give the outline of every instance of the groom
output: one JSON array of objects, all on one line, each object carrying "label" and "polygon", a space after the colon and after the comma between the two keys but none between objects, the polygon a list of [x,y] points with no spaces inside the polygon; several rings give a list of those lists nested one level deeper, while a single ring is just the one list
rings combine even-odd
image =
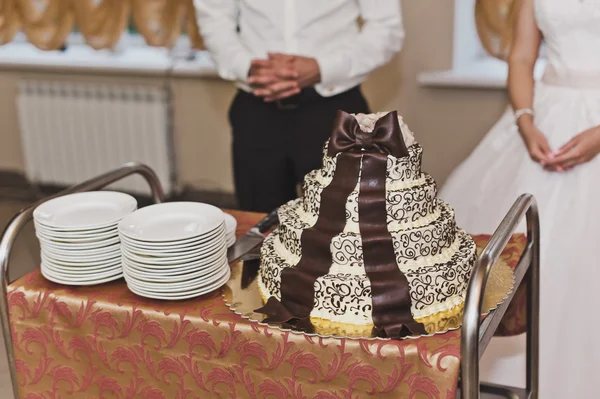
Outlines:
[{"label": "groom", "polygon": [[320,167],[323,145],[329,136],[337,109],[352,113],[368,113],[369,109],[359,87],[370,72],[386,63],[402,46],[404,35],[399,0],[194,0],[199,25],[206,45],[216,63],[220,77],[236,82],[239,89],[228,114],[233,134],[233,154],[235,186],[240,208],[251,211],[267,212],[296,197],[296,188],[307,172]]}]

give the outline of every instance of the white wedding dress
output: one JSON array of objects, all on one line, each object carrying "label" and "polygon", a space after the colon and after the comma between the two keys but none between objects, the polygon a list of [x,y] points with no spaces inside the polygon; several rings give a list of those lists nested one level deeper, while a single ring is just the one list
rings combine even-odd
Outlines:
[{"label": "white wedding dress", "polygon": [[[598,293],[600,287],[600,156],[568,172],[556,173],[545,172],[540,165],[531,161],[517,130],[512,112],[508,109],[475,150],[452,174],[439,195],[456,209],[457,223],[471,233],[492,233],[517,197],[523,193],[532,193],[538,201],[541,220],[541,357],[540,361],[541,385],[540,398],[600,399],[600,323]],[[556,150],[578,133],[600,124],[600,0],[535,0],[535,16],[546,46],[548,65],[542,81],[536,84],[534,104],[535,124],[547,137],[551,147]],[[494,338],[482,364],[482,380],[524,387],[525,337],[521,337]]]}]

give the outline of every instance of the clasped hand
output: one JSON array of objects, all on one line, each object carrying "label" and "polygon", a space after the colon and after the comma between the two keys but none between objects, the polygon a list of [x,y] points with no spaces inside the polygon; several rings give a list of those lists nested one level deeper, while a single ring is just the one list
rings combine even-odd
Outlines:
[{"label": "clasped hand", "polygon": [[524,134],[523,138],[528,149],[530,155],[533,160],[540,163],[547,171],[556,171],[560,172],[570,170],[575,167],[590,161],[596,157],[600,151],[600,126],[586,130],[574,137],[565,144],[557,151],[552,151],[545,137],[542,132],[535,128]]},{"label": "clasped hand", "polygon": [[299,93],[303,88],[312,86],[320,82],[321,79],[319,66],[317,62],[314,58],[276,53],[269,53],[268,59],[257,59],[252,61],[249,73],[248,81],[253,89],[253,94],[263,98],[267,102],[271,102],[281,100]]}]

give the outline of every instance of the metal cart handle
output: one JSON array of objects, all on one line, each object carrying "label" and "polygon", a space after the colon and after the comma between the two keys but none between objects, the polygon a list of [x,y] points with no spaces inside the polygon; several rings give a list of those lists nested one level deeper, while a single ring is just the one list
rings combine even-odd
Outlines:
[{"label": "metal cart handle", "polygon": [[[517,289],[526,274],[528,283],[527,298],[527,383],[525,397],[537,399],[539,390],[538,362],[539,358],[539,275],[540,232],[537,204],[533,196],[529,194],[524,194],[518,198],[499,226],[484,249],[476,264],[468,286],[464,310],[461,341],[461,391],[463,399],[480,399],[479,361],[506,311]],[[492,267],[501,255],[524,216],[526,216],[528,242],[515,271],[515,289],[503,303],[481,323],[481,318],[484,290]],[[487,385],[487,391],[512,398],[519,397],[511,388]]]},{"label": "metal cart handle", "polygon": [[9,260],[12,248],[18,235],[22,229],[33,217],[34,210],[43,203],[51,199],[73,193],[97,190],[131,175],[140,174],[149,184],[154,202],[159,203],[164,202],[164,192],[157,176],[153,170],[147,166],[136,162],[129,162],[114,170],[69,188],[59,193],[41,200],[21,210],[10,222],[3,233],[0,243],[0,317],[11,377],[14,399],[18,398],[18,385],[9,316],[7,289],[10,283],[8,274],[9,268]]}]

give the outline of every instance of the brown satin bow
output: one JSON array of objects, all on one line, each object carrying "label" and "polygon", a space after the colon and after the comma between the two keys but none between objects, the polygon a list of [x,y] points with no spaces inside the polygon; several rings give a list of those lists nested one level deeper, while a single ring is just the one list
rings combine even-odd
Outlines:
[{"label": "brown satin bow", "polygon": [[329,144],[328,151],[328,155],[332,157],[339,153],[349,152],[354,151],[358,152],[362,150],[374,151],[393,156],[398,158],[408,156],[408,152],[398,121],[398,116],[396,111],[391,112],[379,119],[376,123],[372,132],[367,132],[363,131],[355,117],[343,111],[338,111],[336,117],[333,132]]}]

